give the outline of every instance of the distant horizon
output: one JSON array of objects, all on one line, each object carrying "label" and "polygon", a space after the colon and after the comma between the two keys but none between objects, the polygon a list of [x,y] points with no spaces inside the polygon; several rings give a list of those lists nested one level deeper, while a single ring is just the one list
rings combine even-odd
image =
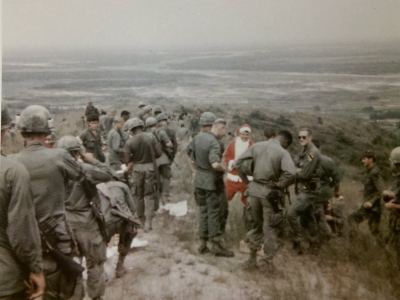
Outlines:
[{"label": "distant horizon", "polygon": [[[102,53],[107,52],[111,54],[117,52],[128,53],[126,52],[141,53],[180,53],[185,52],[190,53],[236,51],[248,51],[277,50],[286,47],[311,48],[320,49],[330,47],[339,47],[339,48],[368,46],[373,47],[370,49],[379,48],[389,48],[398,46],[400,51],[400,37],[392,40],[364,40],[352,41],[344,40],[339,42],[335,41],[302,42],[298,41],[277,42],[266,44],[240,45],[221,45],[197,47],[195,46],[185,47],[135,47],[124,45],[117,46],[83,47],[34,47],[12,48],[2,45],[2,54],[3,58],[7,56],[24,55],[31,53],[34,55],[77,53],[75,54],[86,53]],[[366,51],[369,49],[361,48]]]}]

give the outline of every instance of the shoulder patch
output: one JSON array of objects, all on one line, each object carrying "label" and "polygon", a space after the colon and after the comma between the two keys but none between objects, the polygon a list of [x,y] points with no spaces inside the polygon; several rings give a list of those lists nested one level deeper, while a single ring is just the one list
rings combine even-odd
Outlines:
[{"label": "shoulder patch", "polygon": [[308,160],[311,161],[316,157],[311,153],[309,153],[308,156]]}]

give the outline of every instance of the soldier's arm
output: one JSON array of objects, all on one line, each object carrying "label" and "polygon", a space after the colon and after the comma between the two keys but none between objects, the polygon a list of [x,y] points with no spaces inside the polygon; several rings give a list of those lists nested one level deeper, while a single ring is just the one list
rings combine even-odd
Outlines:
[{"label": "soldier's arm", "polygon": [[110,135],[109,143],[108,147],[113,151],[118,153],[122,151],[123,149],[120,148],[121,140],[121,138],[119,134],[114,134]]},{"label": "soldier's arm", "polygon": [[194,160],[193,155],[193,147],[194,139],[192,139],[192,140],[188,145],[186,148],[186,154],[193,160]]},{"label": "soldier's arm", "polygon": [[79,181],[84,175],[83,171],[80,165],[66,150],[62,149],[56,149],[61,152],[56,163],[59,168],[63,174],[64,178],[68,180]]},{"label": "soldier's arm", "polygon": [[290,155],[287,151],[285,151],[281,159],[281,170],[282,172],[280,176],[279,181],[275,184],[280,188],[285,188],[287,187],[294,182],[296,173],[296,168],[294,163]]},{"label": "soldier's arm", "polygon": [[83,164],[82,168],[85,174],[86,179],[88,179],[91,183],[96,184],[104,182],[107,182],[113,179],[112,174],[110,169],[106,164],[102,163],[95,159],[93,159],[89,163]]},{"label": "soldier's arm", "polygon": [[315,152],[311,152],[307,154],[307,163],[297,172],[296,177],[301,180],[309,180],[313,178],[316,171],[319,166],[320,162],[320,157],[319,153]]},{"label": "soldier's arm", "polygon": [[211,165],[213,169],[217,171],[223,172],[225,171],[225,167],[223,165],[221,161],[222,154],[221,151],[221,147],[217,141],[213,141],[210,148],[208,158]]},{"label": "soldier's arm", "polygon": [[11,187],[10,194],[10,199],[7,216],[8,220],[7,234],[11,245],[18,260],[32,273],[40,273],[42,270],[42,251],[40,237],[34,207],[31,196],[30,185],[30,178],[28,173],[23,166],[17,166],[11,173],[7,175]]}]

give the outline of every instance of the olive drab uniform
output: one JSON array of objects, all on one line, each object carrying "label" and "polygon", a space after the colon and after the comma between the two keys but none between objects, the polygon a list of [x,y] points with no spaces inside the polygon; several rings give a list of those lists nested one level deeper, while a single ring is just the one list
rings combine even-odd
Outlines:
[{"label": "olive drab uniform", "polygon": [[159,186],[162,202],[166,202],[169,197],[169,187],[170,179],[172,175],[171,173],[172,153],[172,148],[167,146],[167,144],[172,143],[165,129],[163,128],[156,128],[154,134],[162,150],[161,157],[157,158],[157,162],[160,178],[160,186]]},{"label": "olive drab uniform", "polygon": [[349,217],[351,222],[360,223],[366,219],[368,219],[368,223],[370,231],[374,235],[379,235],[379,227],[381,215],[381,197],[383,189],[383,181],[380,172],[379,168],[375,164],[372,168],[365,171],[364,175],[363,184],[363,204],[368,201],[372,204],[372,208],[366,208],[362,205],[356,212],[352,213]]},{"label": "olive drab uniform", "polygon": [[125,144],[129,136],[121,130],[113,128],[108,134],[107,142],[109,154],[108,158],[108,162],[110,166],[113,170],[120,170],[121,168],[122,162],[121,158],[123,157],[124,147]]},{"label": "olive drab uniform", "polygon": [[[388,238],[388,243],[394,250],[396,255],[398,268],[400,268],[400,210],[396,209],[391,209],[389,215],[389,220],[388,225],[389,229]],[[395,203],[398,204],[400,203],[400,174],[397,174],[394,179],[394,184],[392,190],[395,194]]]},{"label": "olive drab uniform", "polygon": [[133,172],[132,176],[133,184],[132,193],[136,202],[137,211],[137,215],[141,220],[145,224],[151,229],[151,224],[154,214],[157,199],[156,164],[156,160],[161,154],[161,150],[155,138],[152,133],[145,132],[141,132],[130,137],[126,143],[125,148],[126,153],[129,155],[129,162],[133,162]]},{"label": "olive drab uniform", "polygon": [[[33,204],[29,187],[29,175],[25,167],[18,162],[4,156],[0,156],[0,258],[0,268],[1,272],[0,281],[0,299],[26,299],[24,280],[27,280],[28,272],[37,273],[42,272],[42,258],[40,237]],[[24,269],[20,267],[24,265]]]},{"label": "olive drab uniform", "polygon": [[[33,201],[40,230],[42,235],[52,247],[57,249],[65,255],[72,256],[74,251],[74,246],[70,231],[67,224],[65,206],[64,204],[66,195],[65,184],[68,180],[78,180],[82,178],[83,174],[82,170],[78,163],[74,160],[66,150],[62,149],[47,149],[38,142],[34,142],[14,157],[25,166],[30,176],[30,185],[33,197]],[[62,299],[70,297],[75,287],[76,279],[66,275],[51,255],[47,253],[46,244],[42,243],[43,249],[43,267],[46,280],[46,291],[44,299]]]},{"label": "olive drab uniform", "polygon": [[101,162],[105,162],[105,156],[102,150],[102,141],[101,134],[100,130],[96,130],[96,133],[94,133],[90,130],[89,129],[85,129],[79,136],[87,152],[92,153],[93,153],[94,157]]},{"label": "olive drab uniform", "polygon": [[[249,248],[255,253],[264,245],[265,259],[270,260],[274,257],[280,246],[278,235],[279,228],[283,219],[282,216],[282,210],[283,190],[293,182],[296,170],[294,163],[290,155],[281,145],[277,139],[271,139],[267,141],[254,144],[241,155],[233,166],[238,169],[241,176],[252,175],[253,179],[248,186],[248,200],[250,204],[253,224],[251,229],[247,232],[247,240],[249,244]],[[247,170],[250,159],[253,170]]]},{"label": "olive drab uniform", "polygon": [[333,191],[335,187],[339,185],[340,180],[340,176],[339,171],[334,161],[329,157],[325,155],[321,154],[321,158],[320,167],[318,170],[320,181],[320,185],[319,196],[313,206],[313,217],[308,215],[302,216],[300,217],[305,219],[303,224],[305,227],[310,226],[312,236],[311,239],[317,238],[321,240],[321,239],[325,239],[330,237],[331,233],[330,227],[325,217],[325,208],[328,204],[328,202],[333,196]]},{"label": "olive drab uniform", "polygon": [[[297,243],[301,241],[303,234],[302,227],[300,221],[300,217],[308,214],[308,218],[313,218],[313,210],[320,196],[320,179],[321,155],[319,151],[313,143],[311,143],[305,146],[300,154],[296,165],[299,169],[296,173],[296,185],[299,191],[297,198],[288,208],[287,213],[287,219],[291,228],[294,240]],[[311,233],[315,236],[316,228],[311,228]]]},{"label": "olive drab uniform", "polygon": [[[84,163],[80,163],[86,177],[85,181],[73,182],[69,182],[67,189],[67,193],[68,197],[65,204],[66,205],[67,219],[78,247],[79,255],[86,258],[87,280],[87,291],[90,298],[95,299],[104,296],[105,286],[104,270],[103,265],[106,259],[106,244],[97,220],[94,214],[92,205],[93,197],[97,197],[95,184],[110,181],[112,177],[107,166],[97,161],[93,164]],[[83,278],[78,281],[73,300],[84,299]],[[87,185],[92,185],[91,191],[87,191],[91,188]]]},{"label": "olive drab uniform", "polygon": [[195,200],[199,208],[199,227],[198,232],[200,239],[205,241],[209,240],[218,244],[222,235],[221,216],[221,201],[220,194],[224,193],[223,186],[223,182],[220,183],[223,173],[217,171],[213,169],[212,164],[221,162],[222,158],[222,151],[220,143],[214,134],[207,132],[199,132],[188,146],[187,152],[195,164],[196,171],[194,181],[194,194]]},{"label": "olive drab uniform", "polygon": [[135,215],[136,211],[136,207],[129,188],[125,183],[117,181],[110,181],[106,183],[98,184],[97,187],[101,201],[103,212],[105,218],[108,236],[109,240],[114,234],[119,234],[119,239],[118,248],[119,256],[116,271],[116,276],[120,277],[126,272],[123,266],[126,255],[127,256],[131,246],[132,241],[137,233],[137,225],[112,213],[112,210],[115,209],[132,219],[136,219]]}]

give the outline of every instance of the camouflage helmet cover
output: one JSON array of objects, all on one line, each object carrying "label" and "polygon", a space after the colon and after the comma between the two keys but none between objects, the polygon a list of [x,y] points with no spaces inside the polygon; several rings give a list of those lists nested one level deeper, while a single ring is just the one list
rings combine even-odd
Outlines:
[{"label": "camouflage helmet cover", "polygon": [[165,113],[161,113],[156,116],[158,117],[156,117],[158,122],[165,121],[169,120],[168,119],[168,115]]},{"label": "camouflage helmet cover", "polygon": [[124,125],[124,130],[126,131],[130,131],[135,128],[140,127],[144,127],[144,122],[140,119],[135,117],[135,118],[128,119]]},{"label": "camouflage helmet cover", "polygon": [[79,151],[83,150],[83,147],[80,140],[76,137],[72,136],[67,135],[69,136],[64,136],[57,141],[57,148],[66,149],[64,150],[71,151]]},{"label": "camouflage helmet cover", "polygon": [[19,130],[23,133],[42,133],[47,134],[51,133],[48,121],[50,118],[50,114],[48,110],[44,107],[39,105],[30,105],[22,111],[19,121],[17,125]]},{"label": "camouflage helmet cover", "polygon": [[200,117],[200,118],[199,122],[201,126],[209,126],[213,124],[215,122],[216,118],[215,114],[211,112],[203,112]]},{"label": "camouflage helmet cover", "polygon": [[400,146],[395,148],[391,151],[389,159],[391,167],[392,172],[394,176],[399,176],[400,174]]},{"label": "camouflage helmet cover", "polygon": [[9,126],[12,121],[10,116],[8,110],[6,102],[2,101],[1,106],[1,129],[5,129],[9,127]]},{"label": "camouflage helmet cover", "polygon": [[157,123],[157,119],[153,117],[148,117],[145,122],[146,127],[150,127],[156,125]]}]

